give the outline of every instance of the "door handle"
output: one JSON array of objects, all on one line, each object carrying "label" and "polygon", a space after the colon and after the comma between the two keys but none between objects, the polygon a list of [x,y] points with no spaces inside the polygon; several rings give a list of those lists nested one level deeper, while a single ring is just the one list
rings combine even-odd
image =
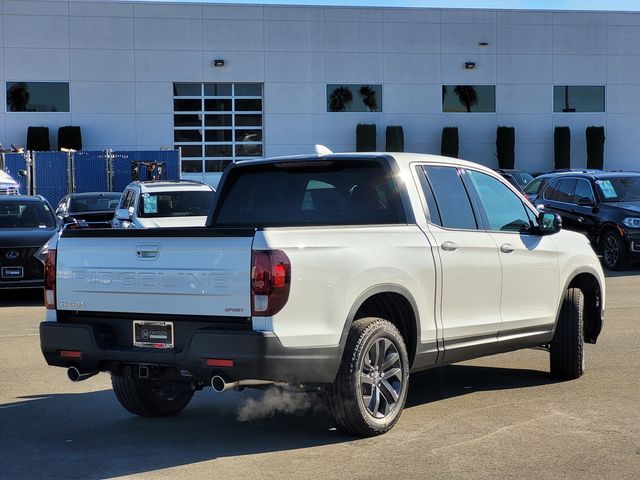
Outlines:
[{"label": "door handle", "polygon": [[510,244],[506,243],[500,246],[500,251],[504,253],[511,253],[514,251],[514,247]]},{"label": "door handle", "polygon": [[585,217],[578,217],[577,220],[578,222],[583,223],[585,219],[583,218]]},{"label": "door handle", "polygon": [[446,241],[441,244],[441,248],[446,251],[454,251],[458,249],[460,247],[455,243],[450,241]]},{"label": "door handle", "polygon": [[136,256],[141,259],[154,259],[158,257],[160,249],[158,245],[137,245],[136,248]]}]

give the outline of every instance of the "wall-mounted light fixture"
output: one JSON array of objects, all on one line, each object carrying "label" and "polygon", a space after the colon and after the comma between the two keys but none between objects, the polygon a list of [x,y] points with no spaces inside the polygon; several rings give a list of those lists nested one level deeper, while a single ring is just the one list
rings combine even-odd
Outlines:
[{"label": "wall-mounted light fixture", "polygon": [[474,62],[465,62],[464,64],[464,68],[467,70],[472,70],[476,68],[476,63]]},{"label": "wall-mounted light fixture", "polygon": [[478,42],[478,44],[480,47],[487,47],[489,44],[490,43],[485,41],[482,41]]},{"label": "wall-mounted light fixture", "polygon": [[212,66],[217,67],[223,67],[225,63],[223,59],[216,59],[212,61]]}]

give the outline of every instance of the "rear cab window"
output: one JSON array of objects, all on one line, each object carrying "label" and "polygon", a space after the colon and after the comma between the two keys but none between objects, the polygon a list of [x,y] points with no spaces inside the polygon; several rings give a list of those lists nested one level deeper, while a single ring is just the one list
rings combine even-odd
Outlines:
[{"label": "rear cab window", "polygon": [[475,230],[479,227],[469,196],[461,178],[464,172],[456,167],[442,166],[428,166],[417,167],[424,173],[418,172],[422,187],[428,206],[431,223],[447,228],[456,229]]},{"label": "rear cab window", "polygon": [[219,227],[267,227],[387,224],[406,224],[406,218],[398,188],[389,165],[381,160],[325,160],[314,159],[307,161],[298,161],[271,163],[260,163],[232,168],[220,191],[218,206],[213,218],[213,225]]}]

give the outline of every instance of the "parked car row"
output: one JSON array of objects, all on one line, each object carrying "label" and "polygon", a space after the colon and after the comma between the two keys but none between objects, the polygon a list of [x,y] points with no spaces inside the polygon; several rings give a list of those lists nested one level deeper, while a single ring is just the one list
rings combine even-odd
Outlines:
[{"label": "parked car row", "polygon": [[0,289],[15,288],[42,287],[44,280],[44,262],[47,243],[60,229],[93,228],[196,227],[205,225],[213,203],[214,189],[206,184],[190,181],[170,181],[140,182],[136,181],[127,186],[123,194],[116,192],[94,192],[69,194],[60,201],[55,211],[44,197],[20,195],[16,191],[0,196]]}]

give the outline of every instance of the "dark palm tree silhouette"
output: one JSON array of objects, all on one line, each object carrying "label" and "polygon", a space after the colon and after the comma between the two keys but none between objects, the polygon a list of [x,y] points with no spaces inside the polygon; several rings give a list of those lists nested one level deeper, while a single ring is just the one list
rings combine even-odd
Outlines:
[{"label": "dark palm tree silhouette", "polygon": [[329,96],[329,111],[334,112],[341,112],[345,111],[347,105],[351,103],[353,99],[353,95],[349,87],[341,86],[334,89]]},{"label": "dark palm tree silhouette", "polygon": [[465,106],[467,112],[471,112],[471,107],[478,103],[478,97],[477,92],[474,86],[464,85],[459,85],[455,87],[454,92],[458,97],[459,101]]},{"label": "dark palm tree silhouette", "polygon": [[359,93],[365,106],[369,109],[370,112],[376,111],[378,110],[377,95],[375,89],[369,86],[363,86],[359,89]]},{"label": "dark palm tree silhouette", "polygon": [[14,84],[10,87],[7,96],[9,111],[27,111],[27,106],[29,103],[30,95],[27,84],[23,82]]}]

